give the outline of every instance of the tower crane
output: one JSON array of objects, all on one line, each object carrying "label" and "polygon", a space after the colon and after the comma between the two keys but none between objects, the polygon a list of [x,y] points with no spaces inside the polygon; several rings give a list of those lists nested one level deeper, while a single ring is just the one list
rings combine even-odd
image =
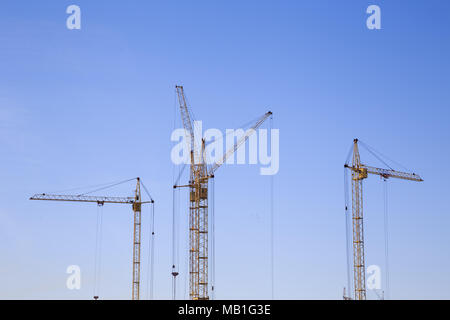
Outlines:
[{"label": "tower crane", "polygon": [[[190,179],[188,185],[174,185],[174,188],[185,187],[189,187],[189,200],[190,204],[189,211],[189,268],[190,300],[209,300],[208,291],[208,183],[209,179],[214,178],[214,174],[219,167],[243,144],[247,141],[250,136],[262,125],[264,121],[272,115],[270,111],[261,116],[257,121],[223,156],[220,160],[210,166],[208,166],[205,160],[205,140],[201,138],[201,146],[196,146],[196,138],[194,134],[193,125],[184,92],[183,86],[176,85],[176,90],[178,98],[182,122],[187,136],[186,138],[190,141]],[[175,277],[179,274],[175,271],[171,273]]]},{"label": "tower crane", "polygon": [[386,169],[369,166],[362,163],[360,157],[358,146],[358,139],[354,139],[353,148],[352,165],[347,163],[343,166],[351,171],[352,183],[352,226],[353,258],[354,294],[355,300],[366,300],[365,273],[364,238],[363,213],[363,180],[367,178],[369,174],[377,175],[385,179],[392,178],[420,182],[424,181],[420,176],[414,173],[402,172],[391,169]]},{"label": "tower crane", "polygon": [[97,205],[102,206],[106,203],[117,204],[130,204],[132,207],[134,219],[133,238],[133,258],[132,269],[133,273],[132,286],[132,300],[140,300],[140,280],[141,234],[141,208],[142,204],[154,203],[154,201],[149,194],[151,201],[142,201],[141,194],[141,180],[138,176],[136,179],[136,188],[134,193],[134,197],[118,197],[98,196],[76,195],[71,195],[41,194],[37,194],[31,197],[30,200],[62,201],[71,202],[84,202],[97,203]]}]

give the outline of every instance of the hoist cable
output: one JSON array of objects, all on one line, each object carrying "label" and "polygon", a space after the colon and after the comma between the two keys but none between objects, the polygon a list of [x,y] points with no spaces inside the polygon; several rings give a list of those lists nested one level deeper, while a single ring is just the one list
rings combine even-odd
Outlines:
[{"label": "hoist cable", "polygon": [[[274,175],[270,175],[270,206],[271,232],[270,230],[271,236],[271,251],[270,256],[271,262],[271,299],[274,300],[274,289],[275,285],[274,280]],[[271,115],[269,125],[269,133],[271,136],[271,134],[273,127],[273,115]],[[271,153],[273,149],[272,140],[272,139],[270,139],[270,145]]]},{"label": "hoist cable", "polygon": [[144,190],[147,195],[150,199],[152,201],[154,201],[148,189],[143,182],[141,178],[140,182],[143,187]]},{"label": "hoist cable", "polygon": [[402,168],[406,171],[409,172],[411,172],[411,170],[402,164],[388,157],[382,153],[376,150],[372,147],[367,145],[368,144],[362,143],[367,147],[368,147],[381,156]]},{"label": "hoist cable", "polygon": [[94,297],[99,297],[100,293],[101,268],[101,258],[102,236],[102,212],[103,206],[98,204],[97,208],[97,212],[96,235],[95,245],[94,262]]},{"label": "hoist cable", "polygon": [[[235,127],[235,128],[239,129],[239,128],[244,130],[245,131],[251,128],[251,126],[259,120],[261,119],[261,116],[259,116],[239,126]],[[225,140],[227,140],[229,135],[237,133],[234,131],[236,130],[230,130],[230,131],[225,133],[225,135],[221,135],[218,139],[206,142],[205,145],[205,149],[212,143],[222,141],[225,137]]]},{"label": "hoist cable", "polygon": [[349,161],[352,155],[353,149],[354,148],[353,145],[354,144],[352,144],[348,152],[345,164],[348,165],[349,163]]},{"label": "hoist cable", "polygon": [[382,159],[382,157],[391,162],[397,165],[403,169],[407,172],[412,172],[407,167],[400,163],[388,157],[382,153],[376,150],[372,147],[363,142],[360,141],[361,145],[363,145],[371,154],[388,167],[392,170],[394,170],[392,167],[387,164],[387,162]]},{"label": "hoist cable", "polygon": [[176,190],[177,189],[173,188],[173,201],[172,205],[173,209],[172,216],[172,266],[171,273],[173,278],[172,279],[172,299],[175,300],[176,298],[176,290],[175,285],[176,285],[175,281],[176,281],[174,274],[175,271],[176,273],[176,263],[175,259],[176,255],[176,206]]},{"label": "hoist cable", "polygon": [[[174,274],[176,271],[175,250],[176,244],[176,234],[175,230],[176,220],[176,190],[177,189],[173,188],[172,197],[172,249],[171,247],[172,253],[172,262],[171,271],[172,288],[171,286],[172,299],[175,300],[176,298],[175,282],[176,280]],[[177,98],[178,96],[177,89],[175,89],[174,94],[174,101],[173,124],[173,131],[175,131],[177,124]],[[181,176],[181,172],[179,171],[178,178],[175,180],[176,165],[174,163],[172,166],[172,180],[174,181],[173,186],[176,186]]]},{"label": "hoist cable", "polygon": [[114,187],[115,186],[131,181],[137,179],[135,178],[131,178],[133,179],[129,179],[122,181],[109,185],[84,193],[83,193],[77,196],[82,196],[93,193],[99,191]]},{"label": "hoist cable", "polygon": [[147,274],[147,299],[152,300],[154,299],[154,260],[155,234],[155,230],[154,203],[151,203],[151,216],[149,220],[149,234],[150,234],[148,247],[149,249],[148,255]]},{"label": "hoist cable", "polygon": [[150,299],[153,300],[154,298],[154,259],[155,253],[154,255],[155,247],[155,207],[154,209],[155,204],[153,203],[152,202],[151,211],[152,209],[151,218],[151,249],[150,270]]},{"label": "hoist cable", "polygon": [[384,205],[384,226],[385,248],[385,280],[386,284],[385,293],[385,299],[389,299],[390,290],[389,273],[389,236],[388,205],[387,183],[387,179],[383,179],[383,183]]},{"label": "hoist cable", "polygon": [[178,184],[186,167],[187,167],[187,165],[185,162],[182,167],[179,171],[179,173],[176,180],[175,181],[173,185],[176,186],[178,186]]},{"label": "hoist cable", "polygon": [[215,179],[211,177],[211,193],[212,197],[211,206],[211,239],[211,253],[212,257],[211,266],[211,276],[212,288],[211,286],[212,294],[212,298],[214,301],[215,297],[216,286],[215,277]]},{"label": "hoist cable", "polygon": [[[57,194],[59,193],[73,191],[78,190],[95,188],[104,187],[106,186],[107,187],[123,183],[135,179],[132,179],[128,180],[114,181],[112,182],[99,184],[73,188],[60,190],[51,192],[48,192],[52,194]],[[92,190],[91,192],[88,193],[92,193]]]},{"label": "hoist cable", "polygon": [[394,170],[393,168],[379,156],[375,153],[375,150],[372,151],[370,147],[364,143],[360,141],[360,144],[368,151],[377,159],[390,169],[393,170]]},{"label": "hoist cable", "polygon": [[346,244],[346,253],[347,275],[347,283],[348,297],[352,297],[351,276],[351,272],[350,251],[350,228],[349,224],[350,220],[349,211],[349,197],[348,186],[349,188],[348,181],[348,172],[347,168],[344,168],[344,184],[345,216],[344,215],[345,220]]}]

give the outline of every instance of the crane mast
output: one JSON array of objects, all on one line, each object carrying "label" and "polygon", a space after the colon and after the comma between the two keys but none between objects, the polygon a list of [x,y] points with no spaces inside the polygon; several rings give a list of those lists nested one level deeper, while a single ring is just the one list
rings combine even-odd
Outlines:
[{"label": "crane mast", "polygon": [[353,250],[354,254],[353,258],[354,270],[355,296],[355,300],[365,300],[366,298],[365,278],[364,243],[363,216],[363,204],[362,183],[363,179],[367,178],[367,172],[362,171],[359,152],[357,143],[354,143],[354,146],[352,164],[353,168],[352,173],[352,197],[353,245]]},{"label": "crane mast", "polygon": [[203,157],[205,144],[202,140],[202,157],[200,163],[191,163],[190,178],[190,267],[190,295],[192,300],[205,300],[209,299],[208,292],[208,181],[207,168]]},{"label": "crane mast", "polygon": [[[176,85],[176,89],[179,102],[182,123],[186,133],[186,136],[190,142],[190,180],[188,185],[178,186],[173,187],[189,187],[189,241],[190,245],[189,250],[189,268],[190,300],[209,300],[208,289],[208,183],[210,178],[214,178],[215,171],[241,146],[273,112],[268,112],[257,121],[255,125],[240,138],[233,147],[229,149],[221,160],[215,163],[209,169],[205,160],[205,140],[201,139],[200,151],[195,144],[196,138],[194,134],[192,122],[186,100],[183,86]],[[179,273],[171,273],[175,277]]]},{"label": "crane mast", "polygon": [[141,238],[141,208],[142,204],[141,200],[140,179],[141,178],[137,178],[137,183],[135,193],[135,198],[133,204],[134,221],[133,242],[133,269],[132,296],[132,300],[140,300],[140,260]]},{"label": "crane mast", "polygon": [[[190,180],[188,185],[189,189],[189,269],[190,299],[195,300],[209,300],[208,291],[208,177],[206,164],[204,160],[204,154],[205,144],[203,138],[202,141],[200,157],[197,156],[193,126],[186,101],[183,86],[176,86],[177,93],[180,106],[180,111],[184,129],[190,142]],[[173,186],[177,188],[182,186]]]},{"label": "crane mast", "polygon": [[116,197],[98,196],[76,195],[66,195],[44,194],[37,194],[31,197],[30,200],[62,201],[71,202],[87,202],[96,203],[99,205],[104,205],[105,203],[124,204],[131,204],[134,218],[133,237],[133,251],[132,272],[133,276],[132,281],[132,300],[140,300],[140,272],[141,250],[141,210],[142,204],[154,203],[154,200],[148,201],[142,201],[141,194],[141,182],[140,178],[136,178],[136,187],[134,197]]},{"label": "crane mast", "polygon": [[368,166],[361,163],[360,155],[358,145],[358,139],[354,139],[353,146],[353,150],[352,165],[344,164],[345,168],[351,169],[352,183],[352,233],[353,255],[354,300],[366,300],[365,264],[364,241],[363,206],[363,180],[367,178],[369,174],[377,175],[385,179],[392,178],[419,182],[424,181],[420,176],[414,173],[401,172],[396,170],[379,168]]}]

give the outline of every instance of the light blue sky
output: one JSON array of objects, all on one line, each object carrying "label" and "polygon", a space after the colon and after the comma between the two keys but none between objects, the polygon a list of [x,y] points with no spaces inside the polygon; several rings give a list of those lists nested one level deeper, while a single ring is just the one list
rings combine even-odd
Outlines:
[{"label": "light blue sky", "polygon": [[[155,298],[171,298],[171,232],[173,167],[170,161],[170,135],[174,126],[175,84],[183,84],[197,119],[203,121],[204,127],[234,128],[270,110],[274,111],[274,127],[280,129],[280,172],[275,178],[275,297],[281,299],[341,299],[346,280],[343,178],[343,163],[355,136],[423,176],[424,183],[389,181],[391,297],[401,299],[450,298],[450,219],[448,205],[449,153],[450,49],[449,1],[166,1],[3,1],[0,7],[0,156],[2,165],[0,189],[0,298],[92,299],[96,205],[35,202],[26,200],[33,194],[95,184],[141,176],[156,200],[156,241]],[[270,298],[269,178],[259,175],[259,166],[227,166],[216,173],[216,298]],[[131,292],[131,208],[110,206],[104,208],[103,264],[101,298],[129,299]],[[366,264],[384,265],[382,185],[375,176],[365,181]],[[72,32],[66,28],[66,6],[77,3],[82,9],[82,30]],[[76,292],[65,289],[67,265],[78,264],[82,271],[82,289]],[[371,31],[366,28],[366,7],[378,3],[382,14],[382,30]],[[143,288],[146,284],[148,230],[144,231]],[[180,297],[184,297],[185,279],[180,275]],[[365,152],[362,156],[369,164],[380,165]],[[148,228],[149,210],[144,213],[144,229]],[[131,184],[122,191],[131,193]]]}]

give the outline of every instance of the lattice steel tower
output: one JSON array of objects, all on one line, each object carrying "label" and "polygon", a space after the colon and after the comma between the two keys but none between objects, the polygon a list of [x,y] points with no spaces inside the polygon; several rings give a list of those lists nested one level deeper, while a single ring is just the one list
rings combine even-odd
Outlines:
[{"label": "lattice steel tower", "polygon": [[366,300],[365,262],[364,241],[363,206],[363,180],[368,178],[368,174],[372,174],[377,175],[385,179],[394,178],[420,182],[424,180],[417,174],[397,171],[392,169],[385,169],[367,166],[361,163],[358,145],[358,139],[354,139],[353,146],[352,166],[346,163],[345,168],[351,169],[352,179],[352,233],[353,255],[354,300]]},{"label": "lattice steel tower", "polygon": [[[189,258],[190,299],[195,300],[209,300],[208,289],[208,183],[210,178],[214,178],[215,171],[247,140],[266,119],[272,115],[270,111],[259,118],[255,125],[244,134],[226,153],[221,160],[208,167],[205,157],[205,142],[203,138],[199,139],[201,145],[197,147],[193,126],[192,118],[189,111],[183,88],[182,86],[176,86],[181,116],[187,139],[190,143],[190,180],[188,185],[175,185],[174,188],[184,187],[188,187],[190,192],[189,197],[189,241],[190,245],[189,252],[190,260]],[[172,274],[175,278],[178,273],[174,272]]]}]

